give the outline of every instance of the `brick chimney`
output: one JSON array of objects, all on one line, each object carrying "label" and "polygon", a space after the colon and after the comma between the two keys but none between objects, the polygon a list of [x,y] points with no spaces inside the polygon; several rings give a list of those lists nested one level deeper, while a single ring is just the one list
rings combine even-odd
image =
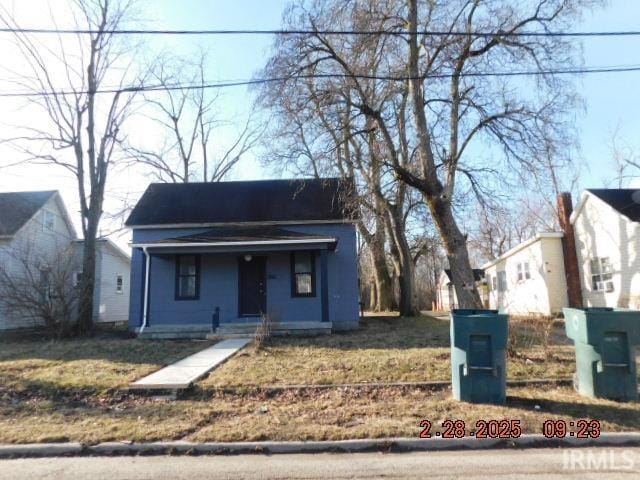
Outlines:
[{"label": "brick chimney", "polygon": [[573,211],[572,198],[570,192],[563,192],[558,197],[558,213],[560,226],[564,234],[562,241],[564,262],[569,306],[580,308],[583,306],[581,285],[576,249],[575,235],[573,226],[571,223],[570,218]]}]

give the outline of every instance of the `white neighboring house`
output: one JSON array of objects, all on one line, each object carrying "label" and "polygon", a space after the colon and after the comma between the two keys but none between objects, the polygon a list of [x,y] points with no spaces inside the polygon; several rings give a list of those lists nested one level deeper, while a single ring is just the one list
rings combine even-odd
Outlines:
[{"label": "white neighboring house", "polygon": [[[442,271],[438,280],[437,289],[436,309],[442,311],[449,311],[458,308],[457,295],[452,281],[451,272],[448,268]],[[473,269],[474,279],[478,288],[479,288],[483,303],[486,304],[487,300],[485,294],[485,289],[483,288],[484,272],[482,269]]]},{"label": "white neighboring house", "polygon": [[[64,250],[80,244],[72,222],[61,197],[58,191],[38,191],[36,192],[0,192],[0,267],[8,273],[20,273],[23,269],[21,262],[31,257],[24,252],[34,252],[33,257],[50,258]],[[126,320],[128,315],[130,265],[128,256],[110,241],[100,239],[97,259],[102,258],[102,262],[97,262],[96,279],[99,286],[96,290],[100,303],[96,302],[97,312],[104,311],[105,315],[96,315],[96,320],[112,322]],[[32,319],[5,313],[0,308],[0,330],[4,330],[35,327],[37,323]],[[110,295],[107,285],[117,286],[117,277],[122,274],[122,294],[114,292]]]},{"label": "white neighboring house", "polygon": [[554,232],[541,233],[509,250],[494,260],[483,265],[486,280],[489,287],[489,307],[512,314],[523,315],[556,315],[568,304],[562,241],[564,233]]},{"label": "white neighboring house", "polygon": [[[116,323],[127,322],[129,313],[131,257],[109,239],[103,238],[97,240],[96,257],[96,283],[94,293],[94,309],[93,316],[94,322],[109,323]],[[83,240],[76,240],[78,264],[81,266]],[[81,268],[76,273],[76,283],[78,283],[81,274]]]},{"label": "white neighboring house", "polygon": [[589,189],[583,193],[579,204],[571,216],[571,220],[575,233],[578,264],[580,275],[583,303],[585,307],[616,307],[640,309],[640,189]]},{"label": "white neighboring house", "polygon": [[[59,193],[54,190],[44,192],[0,192],[0,266],[9,274],[18,274],[22,272],[24,259],[36,255],[40,258],[51,258],[59,252],[69,247],[70,243],[76,239],[76,233]],[[35,326],[34,320],[30,318],[21,318],[6,314],[0,308],[0,330],[30,327]]]}]

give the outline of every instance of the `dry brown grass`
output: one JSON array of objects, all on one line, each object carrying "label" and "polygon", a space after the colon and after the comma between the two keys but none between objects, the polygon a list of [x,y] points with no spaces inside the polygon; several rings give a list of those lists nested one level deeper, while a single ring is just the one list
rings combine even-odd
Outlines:
[{"label": "dry brown grass", "polygon": [[[355,332],[308,338],[272,338],[259,350],[248,349],[231,359],[202,382],[203,387],[247,387],[271,385],[445,381],[450,379],[449,321],[423,316],[414,318],[372,317],[366,318],[361,329]],[[517,336],[527,337],[516,348],[517,355],[509,361],[508,374],[511,379],[569,378],[574,372],[573,350],[571,346],[545,343],[535,330],[518,322],[510,326]]]},{"label": "dry brown grass", "polygon": [[210,342],[176,341],[155,341],[116,338],[60,341],[18,339],[10,341],[0,341],[0,396],[5,392],[35,391],[52,392],[62,389],[76,389],[100,392],[124,387],[136,379],[198,351],[211,344]]},{"label": "dry brown grass", "polygon": [[[360,332],[313,338],[272,338],[262,350],[249,349],[234,358],[191,391],[183,394],[176,402],[160,401],[118,390],[131,381],[209,345],[205,342],[117,340],[33,341],[0,342],[0,442],[17,443],[57,441],[79,441],[91,443],[122,440],[141,441],[171,440],[212,441],[336,439],[419,435],[418,421],[426,417],[437,426],[445,419],[463,419],[472,427],[478,419],[520,419],[525,432],[539,432],[546,418],[593,418],[601,420],[605,431],[640,430],[640,403],[625,404],[580,398],[571,388],[509,388],[507,406],[471,405],[454,401],[449,390],[432,390],[409,387],[373,387],[272,391],[250,387],[233,394],[220,392],[214,386],[316,383],[345,383],[449,380],[448,322],[427,317],[407,319],[391,318],[368,319]],[[568,377],[573,371],[573,349],[555,340],[552,333],[549,350],[534,339],[508,363],[510,378]]]},{"label": "dry brown grass", "polygon": [[103,441],[146,441],[169,440],[211,441],[306,440],[319,440],[398,436],[417,437],[421,418],[429,419],[437,430],[444,419],[462,419],[471,430],[478,419],[520,419],[524,433],[540,433],[543,421],[550,418],[572,420],[582,418],[601,420],[604,431],[638,430],[640,426],[640,403],[621,404],[602,400],[585,400],[568,388],[548,388],[543,391],[524,388],[510,388],[507,406],[471,405],[453,400],[449,390],[433,391],[411,388],[377,388],[369,387],[271,393],[260,391],[239,395],[196,391],[175,402],[155,401],[149,398],[126,396],[104,398],[91,396],[73,400],[54,400],[44,397],[14,403],[0,398],[0,442],[13,443],[64,441],[78,441],[92,443]]}]

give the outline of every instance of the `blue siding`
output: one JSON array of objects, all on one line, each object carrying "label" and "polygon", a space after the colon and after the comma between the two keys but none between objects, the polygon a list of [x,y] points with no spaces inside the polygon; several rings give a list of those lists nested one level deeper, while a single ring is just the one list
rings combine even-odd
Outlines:
[{"label": "blue siding", "polygon": [[[149,321],[149,325],[210,325],[215,308],[220,307],[220,323],[244,322],[244,318],[238,316],[238,258],[241,253],[213,253],[201,255],[201,270],[200,299],[193,301],[178,301],[174,300],[175,288],[175,256],[171,254],[152,255]],[[320,234],[338,237],[337,250],[328,252],[328,287],[329,321],[357,324],[359,313],[359,299],[355,227],[350,224],[325,224],[321,225],[289,225],[287,229],[304,233]],[[290,252],[253,252],[267,257],[267,310],[281,322],[322,321],[320,286],[320,255],[316,255],[316,297],[291,297]],[[144,256],[141,251],[134,251],[132,257],[131,282],[130,322],[132,328],[139,326],[141,322],[144,270]],[[207,229],[136,229],[133,233],[133,242],[137,243],[202,232]]]}]

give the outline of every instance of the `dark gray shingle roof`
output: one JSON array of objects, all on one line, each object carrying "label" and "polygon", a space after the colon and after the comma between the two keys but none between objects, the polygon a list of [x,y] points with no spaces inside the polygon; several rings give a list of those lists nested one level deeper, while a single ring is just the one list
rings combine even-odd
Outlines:
[{"label": "dark gray shingle roof", "polygon": [[11,236],[15,234],[51,197],[57,193],[56,191],[38,191],[34,192],[0,192],[0,236]]},{"label": "dark gray shingle roof", "polygon": [[[482,269],[473,269],[474,279],[477,282],[483,279],[484,277],[484,270]],[[445,272],[450,281],[452,281],[452,277],[451,270],[449,269],[444,269]]]},{"label": "dark gray shingle roof", "polygon": [[166,184],[151,184],[143,195],[126,222],[127,226],[228,223],[342,220],[352,218],[351,200],[354,190],[352,181],[333,178],[327,179],[242,181],[211,183]]},{"label": "dark gray shingle roof", "polygon": [[640,189],[588,189],[588,191],[606,203],[614,209],[634,222],[640,222]]}]

